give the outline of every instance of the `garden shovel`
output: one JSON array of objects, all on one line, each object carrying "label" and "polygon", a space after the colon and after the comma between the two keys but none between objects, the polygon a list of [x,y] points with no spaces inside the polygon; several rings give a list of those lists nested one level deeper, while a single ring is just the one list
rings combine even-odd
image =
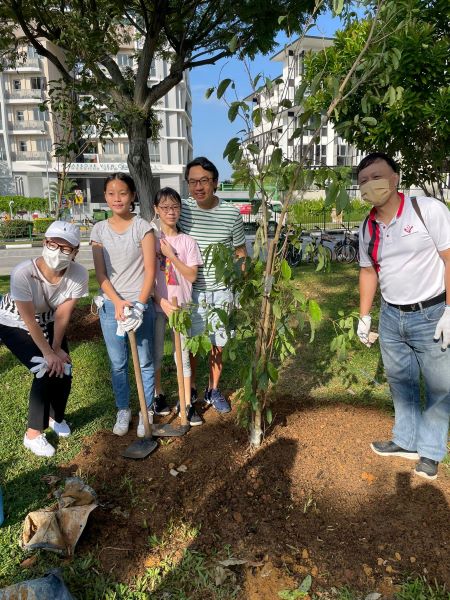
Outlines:
[{"label": "garden shovel", "polygon": [[125,449],[121,455],[127,458],[138,459],[146,457],[156,449],[158,444],[152,437],[152,429],[149,421],[146,403],[138,354],[136,339],[134,331],[129,331],[128,334],[131,350],[140,407],[143,420],[145,434],[143,438],[136,441]]},{"label": "garden shovel", "polygon": [[[190,428],[190,427],[187,421],[184,384],[184,379],[182,361],[182,353],[180,333],[174,329],[173,333],[174,335],[176,362],[179,400],[181,422],[181,426],[173,426],[171,423],[153,427],[153,435],[160,437],[182,437]],[[172,300],[172,305],[178,309],[178,302],[175,296]]]}]

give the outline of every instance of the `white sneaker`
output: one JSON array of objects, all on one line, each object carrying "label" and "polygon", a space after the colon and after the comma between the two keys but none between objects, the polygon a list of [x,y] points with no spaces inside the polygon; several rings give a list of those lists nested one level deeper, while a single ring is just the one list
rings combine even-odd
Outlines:
[{"label": "white sneaker", "polygon": [[70,436],[71,432],[70,428],[66,421],[64,420],[59,423],[54,420],[55,419],[49,418],[49,428],[53,430],[59,437],[66,437]]},{"label": "white sneaker", "polygon": [[129,425],[131,421],[131,409],[122,409],[117,412],[117,417],[116,422],[113,429],[113,433],[116,435],[121,436],[125,435],[129,429]]},{"label": "white sneaker", "polygon": [[55,453],[55,449],[47,440],[45,434],[42,434],[33,439],[29,439],[25,433],[23,443],[25,447],[38,456],[48,457],[52,457]]},{"label": "white sneaker", "polygon": [[[143,421],[142,414],[143,413],[139,412],[139,423],[137,429],[137,437],[142,438],[145,436],[144,422]],[[153,411],[149,409],[148,412],[149,423],[153,425]]]}]

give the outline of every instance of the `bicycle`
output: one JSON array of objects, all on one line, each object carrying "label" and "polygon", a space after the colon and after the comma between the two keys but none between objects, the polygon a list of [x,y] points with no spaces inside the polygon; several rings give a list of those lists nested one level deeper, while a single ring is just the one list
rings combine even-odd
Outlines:
[{"label": "bicycle", "polygon": [[[319,233],[309,233],[310,241],[307,242],[303,249],[302,261],[307,262],[322,263],[321,268],[331,262],[333,252],[332,251],[334,243],[333,237],[327,234],[319,227],[315,227],[314,229],[319,231]],[[326,245],[327,242],[330,245]]]},{"label": "bicycle", "polygon": [[354,234],[347,228],[344,234],[344,239],[336,243],[334,250],[335,257],[338,262],[351,263],[357,259],[359,260],[359,245],[358,234]]}]

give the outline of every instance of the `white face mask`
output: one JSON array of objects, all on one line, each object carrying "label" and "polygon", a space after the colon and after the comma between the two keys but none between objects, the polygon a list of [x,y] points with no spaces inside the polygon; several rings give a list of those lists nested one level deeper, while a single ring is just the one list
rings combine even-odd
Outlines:
[{"label": "white face mask", "polygon": [[384,205],[388,199],[392,192],[389,181],[388,179],[380,179],[376,180],[372,180],[365,183],[360,186],[360,191],[362,199],[376,207]]},{"label": "white face mask", "polygon": [[60,271],[67,268],[72,261],[73,257],[72,255],[66,255],[62,253],[60,249],[52,250],[46,246],[43,247],[42,255],[45,262],[48,267],[56,271]]}]

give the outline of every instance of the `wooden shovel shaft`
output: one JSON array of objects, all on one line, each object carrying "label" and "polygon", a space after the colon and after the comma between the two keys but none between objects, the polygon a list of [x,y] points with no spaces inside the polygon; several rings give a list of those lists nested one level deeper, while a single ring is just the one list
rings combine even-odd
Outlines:
[{"label": "wooden shovel shaft", "polygon": [[141,412],[144,426],[145,438],[147,439],[152,437],[152,433],[151,426],[149,422],[144,390],[142,378],[137,347],[135,332],[129,330],[128,334],[131,350],[138,395]]},{"label": "wooden shovel shaft", "polygon": [[[185,399],[184,378],[182,359],[182,350],[180,333],[174,329],[173,330],[175,348],[176,364],[177,374],[178,388],[180,411],[180,415],[182,426],[187,426],[186,404]],[[174,307],[178,309],[178,302],[176,297],[173,297],[171,302]]]}]

